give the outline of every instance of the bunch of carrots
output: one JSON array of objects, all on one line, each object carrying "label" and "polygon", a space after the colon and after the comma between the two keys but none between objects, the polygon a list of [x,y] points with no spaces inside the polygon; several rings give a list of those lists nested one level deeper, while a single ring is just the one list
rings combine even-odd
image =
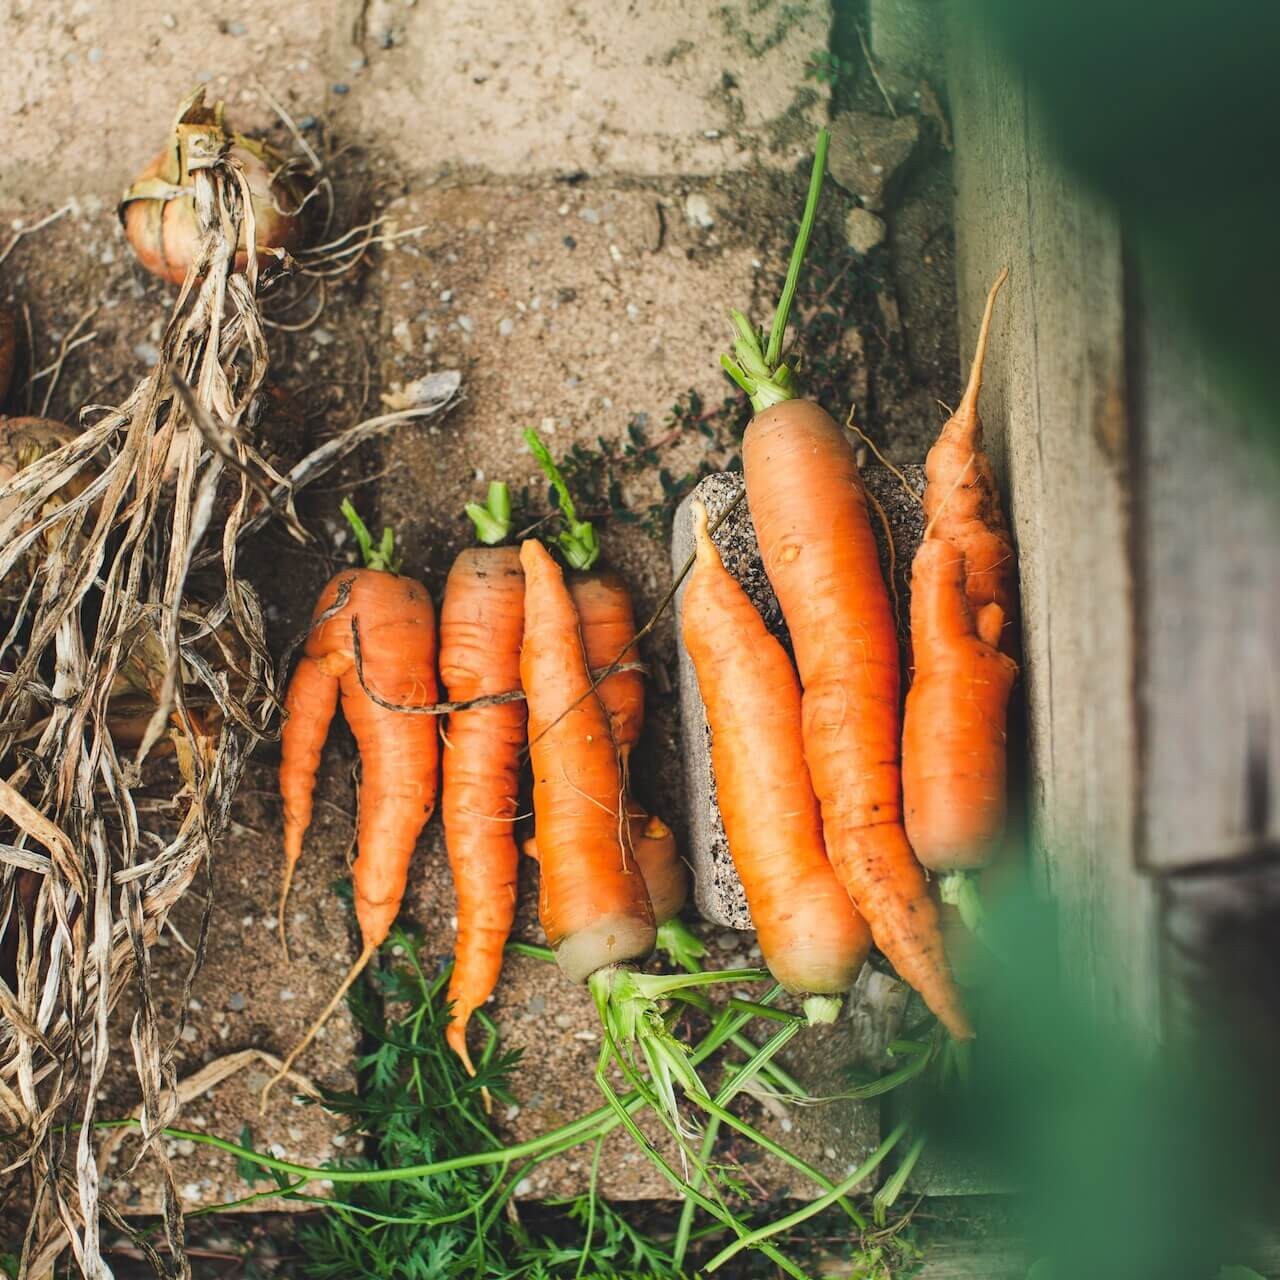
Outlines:
[{"label": "bunch of carrots", "polygon": [[287,699],[279,783],[284,801],[285,869],[278,911],[283,943],[287,895],[312,813],[312,795],[323,746],[339,701],[358,746],[362,767],[358,853],[351,875],[363,949],[323,1012],[284,1065],[282,1076],[385,940],[404,896],[413,848],[435,805],[441,773],[443,825],[458,904],[456,954],[447,996],[453,1006],[447,1041],[473,1075],[466,1025],[496,987],[516,910],[519,851],[516,837],[522,760],[527,752],[532,767],[535,831],[524,850],[541,864],[540,920],[561,968],[574,981],[647,958],[657,941],[688,967],[701,951],[697,940],[677,919],[689,892],[687,872],[668,824],[646,812],[629,793],[629,762],[644,723],[644,682],[635,650],[636,626],[631,596],[620,576],[595,567],[601,550],[592,524],[579,520],[566,484],[541,440],[530,430],[525,438],[558,494],[565,527],[556,541],[568,573],[536,539],[509,546],[510,500],[505,484],[491,484],[486,503],[467,506],[481,544],[459,553],[447,578],[438,626],[426,587],[400,574],[389,529],[377,545],[349,502],[342,508],[356,532],[365,567],[340,572],[322,589]]},{"label": "bunch of carrots", "polygon": [[[972,877],[999,845],[1005,814],[1005,715],[1014,679],[1015,572],[1012,544],[981,439],[977,400],[998,279],[989,297],[968,388],[927,459],[926,531],[912,568],[913,681],[903,711],[897,626],[872,533],[870,505],[847,433],[817,404],[801,398],[782,344],[823,181],[827,136],[823,131],[782,297],[768,335],[734,311],[735,351],[722,362],[757,410],[742,441],[746,498],[764,566],[791,632],[795,667],[719,559],[705,509],[694,506],[696,551],[684,600],[683,633],[706,705],[721,815],[769,969],[782,987],[802,997],[809,1022],[832,1021],[874,943],[959,1042],[973,1038],[973,1026],[948,962],[928,871],[940,873],[944,897],[975,917]],[[496,988],[516,906],[520,772],[526,753],[531,767],[535,832],[524,848],[540,864],[539,919],[564,974],[591,987],[607,1026],[627,1035],[647,1022],[659,1042],[666,1032],[653,1000],[713,974],[662,982],[634,973],[660,940],[685,968],[696,969],[698,942],[679,922],[689,883],[670,828],[630,797],[629,762],[643,726],[644,694],[632,600],[619,577],[596,567],[601,548],[540,438],[530,430],[525,439],[555,489],[562,519],[554,554],[536,538],[509,545],[511,504],[504,484],[467,509],[482,545],[461,552],[448,575],[438,627],[426,587],[399,574],[389,530],[377,545],[347,503],[366,567],[337,574],[322,592],[288,696],[281,769],[286,861],[279,921],[308,824],[317,764],[340,697],[363,767],[354,891],[363,950],[319,1020],[326,1018],[387,935],[405,891],[412,848],[434,808],[443,759],[443,825],[459,908],[448,1042],[471,1072],[467,1022]],[[675,1080],[696,1089],[676,1058],[658,1056]]]},{"label": "bunch of carrots", "polygon": [[943,897],[976,917],[972,873],[988,862],[1000,842],[1005,814],[1006,709],[1018,667],[1013,657],[1016,577],[1012,543],[982,442],[977,403],[994,301],[1005,272],[991,289],[968,389],[928,456],[923,503],[928,524],[913,565],[911,618],[914,676],[903,715],[897,627],[872,531],[870,504],[848,434],[816,403],[799,398],[794,370],[781,357],[787,321],[822,185],[827,138],[820,136],[806,206],[778,310],[767,336],[736,311],[734,353],[721,361],[757,410],[742,441],[745,493],[763,564],[790,631],[795,668],[719,559],[702,508],[693,509],[696,555],[684,602],[683,637],[698,675],[712,737],[712,763],[726,836],[748,898],[766,961],[778,981],[792,991],[825,997],[849,989],[873,941],[957,1041],[973,1038],[973,1026],[949,964],[927,871],[941,873]]}]

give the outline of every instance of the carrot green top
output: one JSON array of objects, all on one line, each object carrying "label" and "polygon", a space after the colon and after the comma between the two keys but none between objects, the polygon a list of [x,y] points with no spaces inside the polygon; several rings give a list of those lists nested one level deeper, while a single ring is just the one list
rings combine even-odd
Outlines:
[{"label": "carrot green top", "polygon": [[524,431],[524,437],[540,466],[556,492],[561,513],[566,527],[557,537],[557,544],[570,567],[577,570],[588,570],[597,562],[601,550],[597,535],[591,522],[578,520],[575,506],[566,484],[548,449],[535,430],[530,427]]},{"label": "carrot green top", "polygon": [[793,371],[782,359],[782,348],[789,314],[815,218],[824,175],[829,138],[827,130],[823,129],[818,134],[808,193],[800,227],[794,246],[782,293],[767,340],[763,330],[757,330],[742,312],[732,309],[731,314],[738,335],[734,341],[734,355],[721,355],[721,363],[732,378],[748,395],[757,412],[768,407],[797,397]]},{"label": "carrot green top", "polygon": [[507,483],[493,480],[489,483],[485,505],[469,502],[465,507],[465,512],[475,526],[477,537],[481,543],[491,546],[501,544],[509,536],[511,525],[511,500]]},{"label": "carrot green top", "polygon": [[397,574],[401,563],[394,553],[394,536],[391,529],[384,527],[380,541],[375,545],[369,530],[349,499],[343,499],[341,510],[353,529],[360,549],[365,567],[374,570]]}]

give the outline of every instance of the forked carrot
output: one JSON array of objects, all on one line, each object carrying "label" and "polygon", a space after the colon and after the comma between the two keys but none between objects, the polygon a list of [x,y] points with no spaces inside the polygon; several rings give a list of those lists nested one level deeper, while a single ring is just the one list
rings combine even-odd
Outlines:
[{"label": "forked carrot", "polygon": [[1003,269],[989,291],[968,384],[958,408],[943,427],[927,458],[924,506],[928,524],[912,570],[912,641],[915,675],[906,703],[903,745],[903,784],[906,830],[919,860],[941,874],[942,899],[959,906],[966,921],[977,928],[982,914],[968,874],[984,866],[998,849],[1004,830],[1007,801],[1006,728],[1008,701],[1016,678],[1016,559],[992,469],[984,449],[978,400],[996,295],[1009,274]]},{"label": "forked carrot", "polygon": [[435,615],[429,594],[421,583],[397,573],[390,530],[376,546],[348,501],[342,507],[357,533],[366,567],[338,572],[321,592],[301,660],[286,695],[280,780],[284,809],[285,870],[278,916],[283,939],[286,898],[311,817],[315,777],[327,733],[339,700],[358,747],[362,765],[357,858],[352,869],[356,914],[362,941],[362,952],[321,1014],[263,1091],[263,1106],[271,1086],[286,1073],[390,932],[406,887],[409,863],[418,837],[434,809],[438,782],[438,737],[435,717],[404,714],[379,705],[370,694],[395,705],[429,706],[437,700]]},{"label": "forked carrot", "polygon": [[[692,506],[697,561],[684,593],[682,635],[696,672],[712,736],[711,751],[719,807],[729,846],[750,907],[764,959],[776,980],[792,992],[823,996],[838,995],[850,989],[867,956],[871,936],[834,873],[824,848],[820,812],[803,754],[800,685],[783,647],[769,632],[744,591],[724,567],[708,532],[706,507],[697,502]],[[830,1020],[839,1005],[815,1000],[807,1006],[812,1017]]]},{"label": "forked carrot", "polygon": [[780,302],[768,338],[735,311],[735,355],[722,357],[725,368],[748,394],[757,413],[744,434],[743,455],[747,499],[763,562],[789,628],[803,692],[804,751],[821,809],[825,845],[832,864],[879,947],[957,1039],[974,1034],[945,955],[938,913],[903,828],[900,771],[900,661],[894,617],[879,562],[865,491],[848,437],[819,404],[797,398],[794,373],[781,357],[786,324],[821,187],[828,137],[820,133],[806,208]]},{"label": "forked carrot", "polygon": [[927,866],[942,873],[964,872],[984,866],[1002,833],[1006,807],[1006,718],[1008,701],[1019,667],[999,646],[1004,616],[998,603],[987,603],[975,618],[965,592],[965,558],[952,544],[936,537],[922,541],[913,563],[911,617],[915,677],[907,696],[903,740],[903,778],[906,830],[919,859]]},{"label": "forked carrot", "polygon": [[996,603],[1002,611],[1001,649],[1016,657],[1017,569],[1013,544],[989,458],[983,448],[983,431],[978,409],[986,353],[996,296],[1009,275],[1007,268],[1000,271],[989,292],[967,387],[956,410],[944,425],[926,460],[926,485],[923,501],[926,520],[926,537],[946,540],[965,557],[965,594],[975,615],[987,604]]}]

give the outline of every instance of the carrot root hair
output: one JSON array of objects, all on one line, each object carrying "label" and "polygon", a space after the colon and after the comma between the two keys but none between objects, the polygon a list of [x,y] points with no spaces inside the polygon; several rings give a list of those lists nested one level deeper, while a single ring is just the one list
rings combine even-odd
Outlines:
[{"label": "carrot root hair", "polygon": [[376,944],[366,944],[360,955],[349,970],[323,1010],[289,1053],[276,1073],[263,1088],[260,1099],[260,1114],[265,1114],[269,1096],[275,1085],[288,1074],[293,1064],[332,1015],[339,1003],[366,967],[377,949]]},{"label": "carrot root hair", "polygon": [[1008,267],[1003,267],[990,288],[988,293],[968,383],[960,403],[953,416],[958,417],[976,412],[981,389],[984,364],[990,329],[997,294],[1009,275]]},{"label": "carrot root hair", "polygon": [[287,938],[286,917],[286,908],[291,888],[292,881],[298,858],[286,855],[286,860],[283,872],[278,908],[278,930],[285,961],[290,963],[291,959]]}]

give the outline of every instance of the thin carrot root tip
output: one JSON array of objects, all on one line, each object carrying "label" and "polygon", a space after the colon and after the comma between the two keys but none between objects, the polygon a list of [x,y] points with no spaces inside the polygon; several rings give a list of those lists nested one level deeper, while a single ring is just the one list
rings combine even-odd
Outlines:
[{"label": "thin carrot root tip", "polygon": [[288,859],[284,869],[278,908],[278,929],[283,952],[287,963],[291,960],[287,938],[286,915],[286,908],[291,888],[291,884],[296,863],[296,859]]},{"label": "thin carrot root tip", "polygon": [[459,1058],[469,1076],[474,1077],[476,1072],[466,1041],[466,1023],[455,1018],[446,1029],[446,1040],[452,1050]]},{"label": "thin carrot root tip", "polygon": [[338,987],[324,1009],[288,1055],[276,1073],[263,1088],[260,1097],[260,1114],[265,1114],[270,1094],[277,1083],[288,1075],[294,1063],[329,1019],[342,999],[363,971],[376,951],[376,946],[367,944]]}]

